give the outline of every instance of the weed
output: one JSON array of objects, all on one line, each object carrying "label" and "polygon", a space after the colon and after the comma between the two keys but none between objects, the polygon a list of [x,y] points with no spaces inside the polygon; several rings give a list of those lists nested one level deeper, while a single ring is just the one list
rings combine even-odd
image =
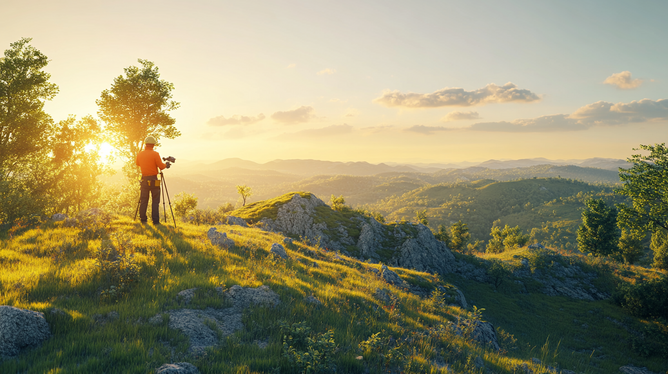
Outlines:
[{"label": "weed", "polygon": [[105,301],[117,301],[129,292],[130,288],[138,281],[139,271],[139,267],[135,259],[131,242],[127,239],[117,237],[117,243],[116,247],[110,240],[103,240],[100,247],[95,253],[96,264],[101,275],[105,278],[105,282],[108,287],[102,290],[100,294],[101,299]]},{"label": "weed", "polygon": [[289,325],[283,321],[280,325],[283,335],[283,356],[298,367],[301,373],[307,374],[324,373],[336,371],[336,367],[333,360],[337,349],[334,339],[334,333],[332,329],[324,333],[313,334],[305,322],[294,323]]}]

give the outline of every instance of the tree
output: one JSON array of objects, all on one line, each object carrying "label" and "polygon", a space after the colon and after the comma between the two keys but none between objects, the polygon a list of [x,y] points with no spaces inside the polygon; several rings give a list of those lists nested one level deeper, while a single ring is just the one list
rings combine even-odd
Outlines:
[{"label": "tree", "polygon": [[668,231],[661,229],[657,229],[652,235],[650,247],[654,253],[654,258],[652,266],[658,269],[668,270]]},{"label": "tree", "polygon": [[144,140],[150,134],[158,140],[162,138],[172,139],[181,135],[174,125],[176,120],[167,113],[178,108],[180,104],[172,100],[173,84],[161,79],[157,66],[152,62],[146,60],[138,59],[142,67],[132,66],[124,69],[125,76],[121,75],[115,78],[111,88],[102,92],[100,97],[96,102],[99,108],[98,115],[106,124],[105,130],[108,136],[107,140],[126,161],[125,173],[131,179],[139,175],[134,163],[136,155],[142,148]]},{"label": "tree", "polygon": [[175,196],[174,209],[176,215],[180,217],[184,217],[191,211],[195,210],[197,207],[198,201],[197,197],[193,194],[189,194],[184,192],[180,192]]},{"label": "tree", "polygon": [[444,243],[450,248],[450,237],[447,229],[445,225],[441,224],[438,226],[438,230],[434,235],[436,239]]},{"label": "tree", "polygon": [[603,199],[592,199],[585,202],[586,208],[582,213],[582,224],[577,231],[577,235],[578,249],[583,252],[589,252],[596,256],[606,256],[613,255],[618,252],[618,242],[620,237],[620,233],[617,224],[617,210],[613,207],[609,207]]},{"label": "tree", "polygon": [[18,41],[10,44],[11,48],[4,51],[4,58],[0,59],[0,172],[5,173],[18,170],[16,164],[27,159],[48,146],[48,140],[53,130],[53,122],[51,118],[43,109],[45,101],[50,100],[58,93],[58,87],[49,81],[51,75],[42,70],[49,64],[46,56],[30,45],[31,38],[23,38]]},{"label": "tree", "polygon": [[512,228],[507,225],[502,229],[498,226],[493,226],[490,235],[492,236],[486,248],[487,252],[496,253],[500,253],[506,250],[524,246],[529,241],[529,235],[523,234],[522,229],[518,226]]},{"label": "tree", "polygon": [[449,248],[458,251],[463,251],[470,239],[470,235],[469,230],[467,225],[460,220],[450,227],[450,243]]},{"label": "tree", "polygon": [[345,211],[350,209],[345,205],[345,200],[343,196],[343,195],[338,196],[338,197],[332,194],[330,199],[330,203],[333,210],[338,211]]},{"label": "tree", "polygon": [[238,192],[243,200],[243,205],[241,206],[245,206],[246,201],[252,194],[251,187],[250,187],[246,185],[237,185],[236,187]]},{"label": "tree", "polygon": [[428,225],[427,212],[426,210],[420,210],[415,212],[416,222],[420,224],[422,224],[426,226]]},{"label": "tree", "polygon": [[649,151],[648,155],[635,154],[626,160],[634,165],[628,169],[620,168],[620,179],[623,184],[616,192],[632,199],[632,205],[618,204],[619,220],[622,225],[638,232],[650,231],[655,232],[659,229],[668,230],[668,149],[664,143],[653,145],[641,145],[639,150]]},{"label": "tree", "polygon": [[639,238],[638,235],[629,230],[625,229],[622,230],[618,245],[619,249],[619,255],[626,263],[631,264],[635,263],[642,256],[643,252],[642,238]]}]

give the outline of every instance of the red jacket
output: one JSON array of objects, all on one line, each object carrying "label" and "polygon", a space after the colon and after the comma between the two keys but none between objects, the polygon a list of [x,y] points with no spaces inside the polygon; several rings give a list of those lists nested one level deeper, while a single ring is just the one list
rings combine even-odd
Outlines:
[{"label": "red jacket", "polygon": [[146,149],[138,153],[136,160],[136,164],[141,168],[142,176],[153,176],[158,174],[158,168],[161,170],[165,168],[166,164],[162,162],[162,161],[158,152],[151,149]]}]

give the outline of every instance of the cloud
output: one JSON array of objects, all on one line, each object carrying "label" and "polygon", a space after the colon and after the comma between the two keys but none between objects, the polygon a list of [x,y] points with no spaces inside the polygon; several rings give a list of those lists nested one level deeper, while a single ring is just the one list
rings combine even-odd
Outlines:
[{"label": "cloud", "polygon": [[314,110],[311,106],[300,106],[302,107],[293,110],[285,111],[279,111],[272,114],[271,118],[278,122],[285,124],[294,124],[307,122],[311,119],[315,117]]},{"label": "cloud", "polygon": [[435,132],[444,131],[448,131],[452,129],[440,126],[433,126],[415,125],[405,130],[405,131],[418,133],[426,135],[434,134]]},{"label": "cloud", "polygon": [[373,100],[374,102],[387,107],[422,108],[433,108],[447,106],[460,106],[464,107],[489,104],[494,103],[517,102],[529,102],[541,100],[538,96],[528,90],[522,89],[518,89],[517,86],[509,82],[502,86],[498,86],[494,84],[490,84],[480,89],[473,91],[466,91],[461,88],[445,88],[428,94],[412,93],[402,93],[398,91],[387,91],[383,92],[382,96]]},{"label": "cloud", "polygon": [[455,111],[456,112],[451,112],[449,113],[445,116],[441,118],[442,123],[443,122],[449,122],[453,121],[466,120],[479,119],[480,117],[478,113],[476,112],[471,111],[467,112],[463,112]]},{"label": "cloud", "polygon": [[625,71],[613,74],[605,79],[603,83],[608,84],[615,86],[620,89],[633,89],[638,87],[642,84],[643,80],[637,79],[632,80],[630,71]]},{"label": "cloud", "polygon": [[311,139],[316,138],[326,138],[339,135],[351,133],[353,131],[353,127],[345,123],[341,125],[334,125],[321,128],[311,129],[304,130],[292,133],[285,133],[280,135],[275,138],[278,140],[294,140],[307,138]]},{"label": "cloud", "polygon": [[596,126],[617,126],[648,122],[668,120],[668,98],[655,101],[648,99],[627,103],[613,103],[601,101],[586,105],[578,109],[569,115],[565,114],[550,115],[529,119],[521,119],[510,122],[495,122],[477,123],[465,129],[477,131],[510,132],[555,132],[584,130]]},{"label": "cloud", "polygon": [[335,73],[336,71],[336,70],[328,68],[322,70],[318,72],[317,71],[317,75],[331,75]]},{"label": "cloud", "polygon": [[232,117],[226,118],[224,116],[220,116],[212,118],[207,121],[207,124],[211,126],[241,125],[248,125],[253,124],[262,120],[266,117],[261,113],[255,117],[251,117],[239,115],[233,115]]},{"label": "cloud", "polygon": [[287,66],[288,69],[293,68],[297,67],[296,66],[296,64],[294,63],[290,64]]},{"label": "cloud", "polygon": [[375,134],[388,131],[389,130],[393,129],[394,126],[388,125],[385,125],[381,126],[374,126],[361,128],[360,130],[365,132],[368,134]]},{"label": "cloud", "polygon": [[348,108],[346,111],[345,117],[354,117],[358,115],[359,115],[360,111],[354,108]]}]

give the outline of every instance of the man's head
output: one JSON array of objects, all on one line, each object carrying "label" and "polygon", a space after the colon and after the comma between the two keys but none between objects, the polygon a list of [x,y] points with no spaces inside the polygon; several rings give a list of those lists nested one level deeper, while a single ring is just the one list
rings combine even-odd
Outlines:
[{"label": "man's head", "polygon": [[144,143],[145,143],[147,149],[152,149],[156,143],[156,141],[154,137],[153,136],[149,136],[145,139]]}]

